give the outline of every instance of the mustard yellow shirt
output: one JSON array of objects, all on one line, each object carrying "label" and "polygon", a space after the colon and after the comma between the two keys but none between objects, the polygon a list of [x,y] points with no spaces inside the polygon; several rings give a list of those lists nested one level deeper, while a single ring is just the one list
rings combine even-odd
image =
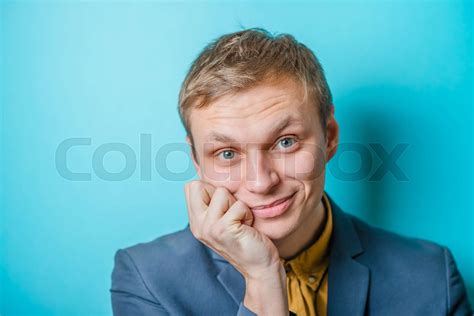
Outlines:
[{"label": "mustard yellow shirt", "polygon": [[324,192],[322,200],[326,214],[325,218],[326,222],[320,237],[309,247],[290,260],[280,259],[284,265],[287,276],[287,285],[289,310],[299,316],[326,316],[327,312],[328,284],[328,248],[333,227],[331,206],[325,193]]}]

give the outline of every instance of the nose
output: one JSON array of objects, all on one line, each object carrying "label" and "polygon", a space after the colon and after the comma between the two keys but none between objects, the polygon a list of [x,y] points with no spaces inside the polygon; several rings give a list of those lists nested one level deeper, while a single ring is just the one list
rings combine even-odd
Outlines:
[{"label": "nose", "polygon": [[246,161],[246,165],[245,178],[246,189],[250,192],[257,194],[267,194],[271,192],[280,181],[280,178],[277,171],[274,168],[272,160],[265,152],[259,151],[255,151],[257,152],[248,153]]}]

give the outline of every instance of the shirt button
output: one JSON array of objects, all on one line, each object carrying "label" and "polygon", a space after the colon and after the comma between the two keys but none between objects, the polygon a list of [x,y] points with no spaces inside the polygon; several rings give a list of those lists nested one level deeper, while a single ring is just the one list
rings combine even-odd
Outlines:
[{"label": "shirt button", "polygon": [[316,280],[317,279],[313,276],[309,276],[308,280],[310,283],[314,283]]}]

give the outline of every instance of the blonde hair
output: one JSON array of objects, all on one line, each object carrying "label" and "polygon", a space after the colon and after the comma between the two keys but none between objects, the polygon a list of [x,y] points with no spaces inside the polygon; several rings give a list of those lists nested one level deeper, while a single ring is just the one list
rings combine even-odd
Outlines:
[{"label": "blonde hair", "polygon": [[312,51],[304,45],[298,42],[292,35],[286,34],[273,35],[261,28],[253,28],[224,35],[207,45],[193,62],[183,82],[179,95],[179,103],[178,108],[181,119],[188,135],[192,139],[189,115],[191,108],[203,108],[217,98],[226,94],[241,91],[263,81],[270,80],[276,80],[284,76],[297,79],[302,83],[306,96],[313,98],[315,106],[319,106],[320,121],[325,132],[326,122],[332,106],[332,96],[321,65]]}]

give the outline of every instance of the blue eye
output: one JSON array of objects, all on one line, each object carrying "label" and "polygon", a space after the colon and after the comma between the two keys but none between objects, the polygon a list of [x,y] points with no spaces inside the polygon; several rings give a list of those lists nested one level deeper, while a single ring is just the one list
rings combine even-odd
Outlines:
[{"label": "blue eye", "polygon": [[288,137],[281,139],[277,144],[283,148],[289,148],[295,144],[296,140],[293,138]]},{"label": "blue eye", "polygon": [[234,158],[235,154],[235,152],[230,150],[224,150],[226,151],[222,151],[219,155],[221,155],[225,160],[229,160],[233,158]]}]

